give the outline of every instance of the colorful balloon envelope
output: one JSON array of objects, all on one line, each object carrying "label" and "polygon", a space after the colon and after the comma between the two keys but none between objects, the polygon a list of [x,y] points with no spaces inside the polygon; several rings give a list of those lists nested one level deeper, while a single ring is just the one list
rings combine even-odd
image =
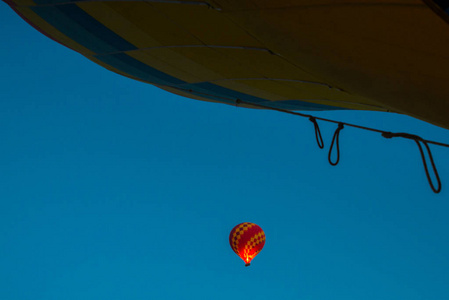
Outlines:
[{"label": "colorful balloon envelope", "polygon": [[149,83],[173,93],[196,99],[255,108],[264,107],[297,111],[332,110],[364,110],[385,111],[406,114],[449,129],[449,28],[449,1],[435,0],[204,0],[93,1],[71,0],[3,0],[20,16],[39,31],[109,70],[139,81]]},{"label": "colorful balloon envelope", "polygon": [[265,242],[265,234],[261,227],[253,223],[245,222],[235,226],[231,231],[229,238],[230,245],[233,250],[246,264],[248,267],[253,258],[258,255],[264,246]]}]

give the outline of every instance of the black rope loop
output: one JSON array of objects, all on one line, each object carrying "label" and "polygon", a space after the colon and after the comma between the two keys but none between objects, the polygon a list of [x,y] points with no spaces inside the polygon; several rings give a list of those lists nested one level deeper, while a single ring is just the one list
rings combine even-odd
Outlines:
[{"label": "black rope loop", "polygon": [[[430,149],[428,144],[431,144],[449,148],[449,144],[447,143],[438,142],[424,139],[416,135],[405,133],[394,133],[372,128],[324,118],[316,117],[310,115],[292,111],[284,109],[271,107],[258,103],[246,102],[239,99],[233,99],[226,97],[222,97],[223,99],[235,101],[237,107],[238,105],[243,103],[257,107],[268,109],[302,117],[306,117],[315,124],[316,120],[319,120],[332,123],[338,123],[338,128],[334,134],[328,157],[330,164],[334,166],[338,164],[340,156],[339,145],[339,134],[344,125],[364,130],[380,133],[386,138],[401,137],[411,139],[415,141],[420,151],[423,163],[427,178],[432,189],[435,193],[439,193],[441,190],[441,181]],[[435,185],[432,180],[429,173],[429,169],[421,143],[425,145],[437,184]],[[337,158],[335,162],[331,162],[331,153],[333,149],[334,142],[337,142]],[[320,147],[319,138],[321,141],[321,132],[319,132],[319,127],[315,127],[318,145]],[[192,92],[192,90],[189,90],[178,88],[179,89]],[[200,94],[202,93],[197,91],[195,92]],[[210,95],[205,93],[201,94]]]},{"label": "black rope loop", "polygon": [[[386,138],[401,137],[409,139],[414,140],[418,147],[420,152],[423,164],[429,184],[434,193],[439,193],[441,190],[441,181],[433,157],[432,153],[428,145],[427,141],[420,137],[416,135],[405,133],[397,133],[385,132],[381,135]],[[421,143],[426,147],[427,152],[436,180],[437,185],[435,185],[430,176],[429,172],[429,168],[427,162]]]},{"label": "black rope loop", "polygon": [[[335,132],[333,136],[332,142],[329,150],[328,159],[329,163],[333,166],[335,166],[339,163],[340,157],[339,141],[339,137],[340,131],[344,128],[344,124],[342,123],[338,123],[338,127]],[[334,143],[335,141],[337,152],[337,158],[335,162],[332,162],[331,157],[331,156],[333,149]]]},{"label": "black rope loop", "polygon": [[319,148],[322,149],[324,148],[324,144],[320,129],[315,117],[310,117],[309,119],[314,125],[315,132],[316,138],[317,143]]}]

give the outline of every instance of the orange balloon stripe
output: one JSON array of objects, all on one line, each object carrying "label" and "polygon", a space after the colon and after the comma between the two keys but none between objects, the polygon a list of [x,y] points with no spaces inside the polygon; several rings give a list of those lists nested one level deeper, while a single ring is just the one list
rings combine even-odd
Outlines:
[{"label": "orange balloon stripe", "polygon": [[256,256],[261,250],[265,242],[265,236],[263,232],[259,232],[248,240],[243,251],[244,258],[245,257],[250,258],[250,260]]}]

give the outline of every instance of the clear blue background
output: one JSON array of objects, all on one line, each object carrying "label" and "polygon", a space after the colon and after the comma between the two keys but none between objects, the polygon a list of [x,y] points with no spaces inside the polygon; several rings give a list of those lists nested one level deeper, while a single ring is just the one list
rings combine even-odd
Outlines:
[{"label": "clear blue background", "polygon": [[[449,299],[449,149],[431,146],[443,183],[443,191],[436,196],[428,185],[416,145],[411,140],[387,140],[377,134],[347,127],[341,133],[341,161],[337,167],[329,166],[326,153],[336,125],[321,123],[326,149],[318,150],[312,125],[308,120],[272,111],[252,110],[182,98],[107,71],[74,52],[41,35],[0,2],[1,43],[0,94],[0,300],[41,299],[311,299]],[[397,132],[408,132],[449,143],[449,131],[402,115],[367,112],[321,112],[316,115]],[[267,238],[265,248],[248,269],[228,246],[228,235],[233,226],[244,221],[255,222],[265,230]]]}]

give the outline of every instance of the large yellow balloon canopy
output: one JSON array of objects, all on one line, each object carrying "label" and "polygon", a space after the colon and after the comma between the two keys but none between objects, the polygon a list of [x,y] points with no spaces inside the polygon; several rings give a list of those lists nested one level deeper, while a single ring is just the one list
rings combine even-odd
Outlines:
[{"label": "large yellow balloon canopy", "polygon": [[195,99],[233,104],[240,99],[250,108],[252,103],[274,108],[293,110],[321,110],[344,109],[388,111],[406,114],[449,129],[449,25],[442,1],[418,0],[393,1],[389,0],[222,0],[192,1],[150,0],[142,1],[4,0],[20,15],[42,33],[83,55],[107,69],[134,79],[153,84],[168,91]]}]

